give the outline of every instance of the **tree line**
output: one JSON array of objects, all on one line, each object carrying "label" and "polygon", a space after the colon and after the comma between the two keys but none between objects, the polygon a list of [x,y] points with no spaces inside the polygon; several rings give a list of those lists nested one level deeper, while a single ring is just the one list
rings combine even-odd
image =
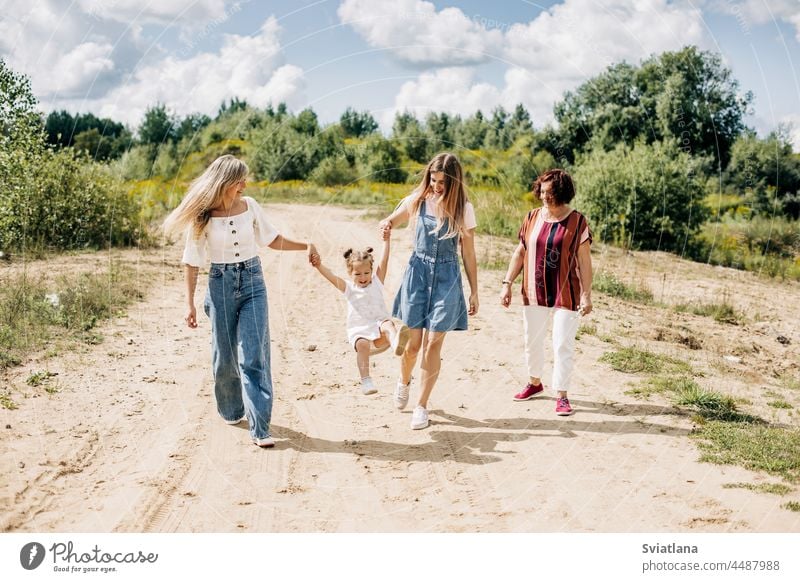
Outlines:
[{"label": "tree line", "polygon": [[753,101],[752,94],[741,89],[718,55],[688,46],[682,50],[655,55],[637,64],[617,63],[566,94],[554,107],[555,124],[536,129],[529,113],[521,103],[510,111],[501,107],[463,117],[443,112],[430,112],[421,119],[409,111],[397,112],[388,136],[380,132],[376,119],[368,112],[347,108],[336,123],[322,125],[311,107],[295,113],[282,103],[259,108],[238,97],[222,103],[214,117],[198,113],[182,117],[172,114],[165,103],[151,106],[136,129],[89,113],[75,115],[55,110],[43,119],[34,114],[32,96],[18,102],[31,132],[40,126],[45,146],[55,153],[68,151],[114,168],[114,174],[128,180],[178,177],[192,156],[216,155],[223,150],[246,156],[257,178],[269,182],[304,180],[328,187],[363,182],[413,182],[420,165],[441,149],[479,157],[487,163],[467,165],[468,178],[478,196],[481,188],[501,189],[507,197],[523,197],[538,174],[553,167],[564,167],[576,175],[579,195],[576,203],[589,215],[599,239],[633,248],[666,250],[701,257],[704,252],[701,230],[711,221],[747,221],[756,218],[779,218],[789,225],[784,243],[764,250],[796,256],[800,244],[792,238],[800,212],[800,158],[794,153],[784,128],[760,138],[744,121]]}]

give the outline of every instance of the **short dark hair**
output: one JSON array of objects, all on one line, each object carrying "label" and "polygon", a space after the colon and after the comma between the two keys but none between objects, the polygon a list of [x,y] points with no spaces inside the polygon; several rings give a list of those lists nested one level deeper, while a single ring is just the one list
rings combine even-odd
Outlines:
[{"label": "short dark hair", "polygon": [[544,183],[552,183],[552,195],[558,204],[567,204],[575,197],[575,189],[573,181],[570,175],[565,171],[561,169],[552,169],[540,175],[533,185],[532,192],[538,200],[541,195],[541,188]]}]

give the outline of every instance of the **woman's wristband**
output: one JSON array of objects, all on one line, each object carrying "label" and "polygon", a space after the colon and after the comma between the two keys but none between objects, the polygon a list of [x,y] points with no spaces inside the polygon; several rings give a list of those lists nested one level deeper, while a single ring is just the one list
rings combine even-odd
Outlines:
[{"label": "woman's wristband", "polygon": [[505,279],[502,281],[502,285],[512,285],[512,281]]}]

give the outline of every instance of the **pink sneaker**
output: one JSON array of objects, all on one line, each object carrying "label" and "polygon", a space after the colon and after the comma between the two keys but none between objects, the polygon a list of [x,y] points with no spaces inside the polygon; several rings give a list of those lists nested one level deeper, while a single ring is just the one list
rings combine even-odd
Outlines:
[{"label": "pink sneaker", "polygon": [[530,399],[539,394],[543,393],[544,389],[543,384],[534,385],[529,382],[522,391],[515,395],[514,395],[513,399],[516,401],[526,401]]},{"label": "pink sneaker", "polygon": [[568,416],[573,414],[573,410],[570,405],[569,400],[565,397],[563,398],[558,398],[556,406],[556,414],[560,416]]}]

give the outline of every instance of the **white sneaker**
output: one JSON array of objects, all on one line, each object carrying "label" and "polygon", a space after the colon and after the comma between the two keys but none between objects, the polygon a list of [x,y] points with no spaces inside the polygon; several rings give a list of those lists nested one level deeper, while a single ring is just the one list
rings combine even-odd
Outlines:
[{"label": "white sneaker", "polygon": [[275,445],[274,441],[271,437],[267,436],[268,437],[254,438],[253,443],[258,446],[262,448],[271,448]]},{"label": "white sneaker", "polygon": [[237,425],[242,422],[246,420],[246,417],[241,417],[241,418],[234,420],[225,420],[223,419],[226,424],[231,425]]},{"label": "white sneaker", "polygon": [[395,334],[391,343],[391,349],[396,356],[401,356],[403,354],[410,335],[410,329],[404,324],[402,324],[399,330]]},{"label": "white sneaker", "polygon": [[403,410],[406,406],[409,399],[409,395],[411,379],[408,384],[404,384],[399,379],[394,390],[393,398],[395,406],[399,410]]},{"label": "white sneaker", "polygon": [[411,421],[411,428],[415,430],[423,429],[429,427],[429,419],[427,410],[421,406],[416,406],[413,411]]},{"label": "white sneaker", "polygon": [[373,394],[377,392],[377,388],[373,384],[371,377],[366,377],[361,379],[361,386],[362,394],[367,395]]}]

